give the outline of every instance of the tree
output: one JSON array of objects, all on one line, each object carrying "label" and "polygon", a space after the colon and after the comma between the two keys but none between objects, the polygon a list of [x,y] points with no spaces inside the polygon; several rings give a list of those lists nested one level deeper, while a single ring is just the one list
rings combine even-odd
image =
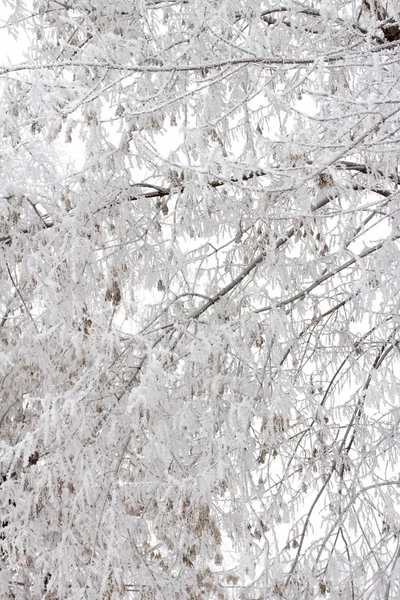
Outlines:
[{"label": "tree", "polygon": [[1,140],[0,295],[0,441],[1,597],[7,599],[229,599],[398,599],[400,562],[399,463],[399,275],[400,13],[395,0],[288,0],[280,5],[271,0],[129,0],[78,2],[8,0],[7,32],[17,37],[24,30],[30,41],[24,61],[2,66]]}]

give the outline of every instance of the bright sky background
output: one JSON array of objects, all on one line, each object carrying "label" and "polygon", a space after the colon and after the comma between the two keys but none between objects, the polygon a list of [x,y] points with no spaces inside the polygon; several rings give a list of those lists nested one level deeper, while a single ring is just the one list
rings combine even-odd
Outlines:
[{"label": "bright sky background", "polygon": [[5,23],[9,12],[4,8],[6,7],[0,5],[0,65],[14,64],[25,61],[24,52],[28,45],[29,41],[28,37],[22,28],[19,30],[18,39],[9,33],[9,29]]}]

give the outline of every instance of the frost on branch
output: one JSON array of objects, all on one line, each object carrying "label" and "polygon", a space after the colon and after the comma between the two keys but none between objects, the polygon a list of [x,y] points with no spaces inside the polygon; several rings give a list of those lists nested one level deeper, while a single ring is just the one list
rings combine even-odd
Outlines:
[{"label": "frost on branch", "polygon": [[400,14],[396,1],[302,0],[279,5],[271,0],[155,0],[64,3],[40,0],[31,3],[5,2],[7,33],[28,41],[25,59],[1,65],[0,331],[0,597],[9,600],[185,600],[332,600],[397,599],[399,595],[399,260],[399,98]]}]

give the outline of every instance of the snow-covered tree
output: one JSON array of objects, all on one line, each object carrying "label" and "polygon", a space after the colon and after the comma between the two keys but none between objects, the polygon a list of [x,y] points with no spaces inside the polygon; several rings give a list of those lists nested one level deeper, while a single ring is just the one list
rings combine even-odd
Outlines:
[{"label": "snow-covered tree", "polygon": [[0,330],[0,596],[6,600],[119,600],[226,600],[398,599],[400,592],[400,360],[399,178],[400,142],[400,14],[397,0],[124,0],[106,1],[6,0],[2,7],[7,33],[27,45],[24,59],[1,65]]}]

